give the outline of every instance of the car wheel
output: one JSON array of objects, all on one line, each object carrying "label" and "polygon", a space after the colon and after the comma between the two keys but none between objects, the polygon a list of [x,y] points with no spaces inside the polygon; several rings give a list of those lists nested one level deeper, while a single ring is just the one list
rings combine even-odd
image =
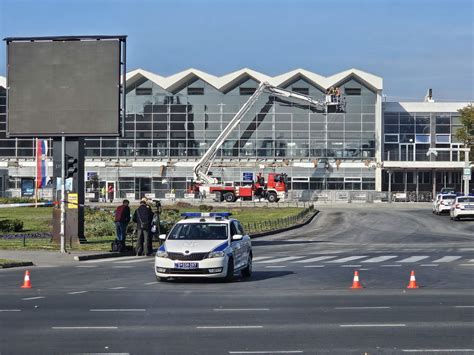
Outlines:
[{"label": "car wheel", "polygon": [[225,201],[230,203],[235,201],[235,195],[233,193],[229,192],[224,195],[224,199]]},{"label": "car wheel", "polygon": [[161,282],[165,282],[169,280],[168,279],[167,277],[162,277],[156,276],[157,281]]},{"label": "car wheel", "polygon": [[224,282],[230,282],[233,280],[234,274],[234,263],[233,258],[229,258],[228,264],[227,267],[227,273],[224,280],[226,281]]},{"label": "car wheel", "polygon": [[247,278],[251,277],[252,273],[252,254],[249,254],[248,260],[247,267],[244,268],[241,272],[242,277]]},{"label": "car wheel", "polygon": [[276,194],[272,192],[271,191],[268,195],[267,200],[268,198],[268,202],[272,203],[276,202],[277,198],[277,194]]},{"label": "car wheel", "polygon": [[458,221],[461,219],[459,217],[455,216],[454,219],[454,221]]}]

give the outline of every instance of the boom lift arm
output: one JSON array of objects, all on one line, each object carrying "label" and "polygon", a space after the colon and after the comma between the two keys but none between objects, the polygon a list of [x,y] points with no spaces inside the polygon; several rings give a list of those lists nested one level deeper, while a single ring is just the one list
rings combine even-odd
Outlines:
[{"label": "boom lift arm", "polygon": [[273,86],[266,82],[262,82],[251,97],[244,104],[201,158],[196,164],[193,169],[194,180],[206,184],[215,184],[218,182],[215,178],[208,176],[208,173],[217,153],[218,150],[227,138],[231,134],[258,99],[265,90],[276,96],[298,99],[304,101],[324,112],[327,104],[326,102],[315,100],[309,96],[283,89]]}]

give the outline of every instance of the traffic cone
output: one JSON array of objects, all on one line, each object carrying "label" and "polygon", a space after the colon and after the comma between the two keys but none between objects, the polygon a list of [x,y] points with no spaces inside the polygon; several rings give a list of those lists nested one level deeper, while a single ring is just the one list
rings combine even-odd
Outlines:
[{"label": "traffic cone", "polygon": [[360,284],[359,279],[358,271],[354,271],[353,283],[351,287],[351,289],[360,289],[364,287]]},{"label": "traffic cone", "polygon": [[415,276],[415,272],[413,271],[411,271],[410,279],[409,283],[407,287],[409,289],[419,288],[419,287],[416,282]]},{"label": "traffic cone", "polygon": [[30,275],[29,271],[27,271],[29,270],[25,271],[24,280],[24,282],[22,286],[20,287],[23,288],[31,288]]}]

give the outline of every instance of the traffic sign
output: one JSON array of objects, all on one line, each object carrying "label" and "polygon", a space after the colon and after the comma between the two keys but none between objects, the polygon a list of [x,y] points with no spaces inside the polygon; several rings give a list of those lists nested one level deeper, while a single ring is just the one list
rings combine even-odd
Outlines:
[{"label": "traffic sign", "polygon": [[469,167],[465,167],[463,170],[463,180],[471,180],[471,168]]}]

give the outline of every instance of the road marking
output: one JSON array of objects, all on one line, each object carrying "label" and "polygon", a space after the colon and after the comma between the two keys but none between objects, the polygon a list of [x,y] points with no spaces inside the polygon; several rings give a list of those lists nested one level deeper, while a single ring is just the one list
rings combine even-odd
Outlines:
[{"label": "road marking", "polygon": [[269,266],[265,266],[265,268],[285,268],[288,266],[282,265],[273,265]]},{"label": "road marking", "polygon": [[323,268],[326,266],[324,265],[306,265],[303,267],[308,268]]},{"label": "road marking", "polygon": [[229,354],[296,354],[303,353],[303,351],[297,350],[290,350],[288,351],[229,351]]},{"label": "road marking", "polygon": [[96,265],[78,265],[80,266],[76,266],[76,268],[95,268],[98,266]]},{"label": "road marking", "polygon": [[403,265],[394,264],[396,265],[392,265],[388,264],[390,265],[381,265],[381,267],[400,267]]},{"label": "road marking", "polygon": [[366,256],[350,256],[352,257],[347,257],[340,259],[333,260],[329,261],[326,262],[328,263],[344,263],[349,261],[356,260],[368,257]]},{"label": "road marking", "polygon": [[39,299],[43,299],[46,297],[40,296],[36,297],[24,298],[21,299],[24,300],[34,300]]},{"label": "road marking", "polygon": [[458,264],[461,266],[474,266],[474,264]]},{"label": "road marking", "polygon": [[376,263],[381,262],[392,259],[398,257],[396,256],[390,255],[386,256],[381,256],[372,258],[362,261],[364,263]]},{"label": "road marking", "polygon": [[229,312],[238,311],[268,311],[271,309],[267,308],[216,308],[212,310],[215,311],[231,311]]},{"label": "road marking", "polygon": [[315,257],[308,259],[301,260],[295,261],[293,262],[296,263],[307,263],[316,262],[324,260],[336,258],[338,256],[318,256],[320,257]]},{"label": "road marking", "polygon": [[469,306],[469,305],[465,306],[455,306],[455,308],[474,308],[474,305]]},{"label": "road marking", "polygon": [[345,310],[350,310],[367,309],[391,309],[391,307],[389,306],[361,306],[359,307],[334,307],[334,309]]},{"label": "road marking", "polygon": [[116,290],[125,289],[126,287],[119,286],[119,287],[108,288],[111,290]]},{"label": "road marking", "polygon": [[261,256],[259,257],[255,257],[252,259],[253,261],[254,262],[267,259],[273,258],[275,256]]},{"label": "road marking", "polygon": [[149,282],[143,284],[145,285],[149,285],[158,284],[158,282],[156,281],[152,281],[154,282]]},{"label": "road marking", "polygon": [[445,256],[441,258],[433,261],[433,263],[442,263],[451,262],[457,260],[461,258],[461,256]]},{"label": "road marking", "polygon": [[263,328],[263,326],[197,326],[196,329],[258,329]]},{"label": "road marking", "polygon": [[405,324],[343,324],[339,326],[342,327],[404,327],[407,325]]},{"label": "road marking", "polygon": [[135,263],[140,262],[147,261],[151,259],[150,257],[145,257],[147,258],[133,259],[135,260],[118,261],[114,262],[114,264],[122,264]]},{"label": "road marking", "polygon": [[127,257],[122,257],[108,258],[93,260],[82,261],[81,263],[102,263],[107,262],[120,261],[133,259],[137,259],[137,256],[131,256]]},{"label": "road marking", "polygon": [[419,266],[424,267],[437,267],[440,265],[436,264],[422,264]]},{"label": "road marking", "polygon": [[121,265],[123,266],[114,266],[111,268],[131,268],[134,266],[125,266]]},{"label": "road marking", "polygon": [[474,263],[474,259],[470,259],[469,261],[470,263]]},{"label": "road marking", "polygon": [[90,312],[146,312],[146,309],[90,309]]},{"label": "road marking", "polygon": [[299,259],[306,257],[304,256],[289,256],[291,257],[286,257],[274,259],[266,260],[258,262],[259,263],[275,263],[282,262]]},{"label": "road marking", "polygon": [[403,263],[411,263],[419,261],[425,259],[429,258],[429,256],[413,256],[396,262]]},{"label": "road marking", "polygon": [[51,329],[58,330],[86,330],[90,329],[94,330],[109,329],[118,329],[118,327],[114,326],[105,326],[101,327],[95,326],[86,327],[88,326],[81,327],[73,326],[71,327],[59,326],[57,327],[51,327]]},{"label": "road marking", "polygon": [[0,309],[0,312],[21,312],[21,310],[19,309]]},{"label": "road marking", "polygon": [[68,294],[72,295],[79,294],[87,293],[89,291],[76,291],[74,292],[69,292]]},{"label": "road marking", "polygon": [[354,265],[349,264],[345,265],[341,265],[341,267],[344,267],[357,268],[361,267],[361,265]]},{"label": "road marking", "polygon": [[474,350],[474,349],[402,349],[403,352],[473,352]]}]

